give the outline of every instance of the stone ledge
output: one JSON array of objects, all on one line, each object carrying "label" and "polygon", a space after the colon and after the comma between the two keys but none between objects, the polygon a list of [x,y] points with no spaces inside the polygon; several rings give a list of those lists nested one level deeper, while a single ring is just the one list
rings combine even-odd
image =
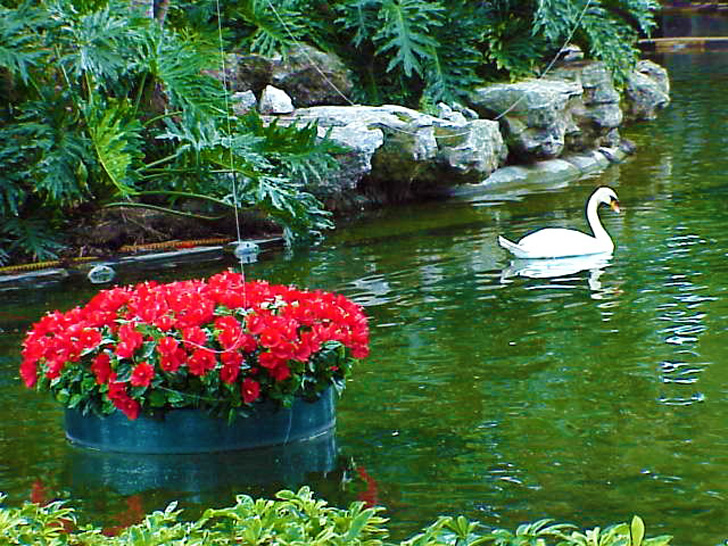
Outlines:
[{"label": "stone ledge", "polygon": [[566,182],[577,179],[584,175],[603,170],[612,163],[623,161],[628,153],[618,148],[604,148],[597,151],[538,162],[525,166],[507,166],[499,169],[481,183],[464,185],[453,188],[449,194],[453,197],[466,197],[482,195],[491,191],[494,186],[509,184],[521,185],[526,184],[546,184],[556,181],[562,181]]}]

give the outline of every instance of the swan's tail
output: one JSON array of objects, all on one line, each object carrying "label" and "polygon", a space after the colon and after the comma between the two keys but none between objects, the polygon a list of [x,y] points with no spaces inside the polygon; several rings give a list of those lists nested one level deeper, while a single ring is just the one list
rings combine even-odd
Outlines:
[{"label": "swan's tail", "polygon": [[498,236],[498,242],[500,246],[510,252],[517,257],[522,257],[523,253],[522,249],[515,243],[507,239],[502,236]]}]

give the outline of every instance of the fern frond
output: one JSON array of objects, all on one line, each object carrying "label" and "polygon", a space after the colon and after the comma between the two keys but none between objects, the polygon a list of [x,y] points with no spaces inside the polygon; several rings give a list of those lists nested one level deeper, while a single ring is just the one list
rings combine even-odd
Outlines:
[{"label": "fern frond", "polygon": [[639,56],[639,52],[634,45],[636,38],[636,33],[631,29],[608,17],[602,9],[598,8],[586,15],[583,33],[587,38],[589,45],[588,51],[593,58],[603,60],[613,73],[618,84],[624,81],[635,64]]},{"label": "fern frond", "polygon": [[458,100],[474,86],[482,83],[477,71],[486,62],[483,55],[476,46],[482,38],[482,27],[478,25],[477,10],[467,5],[452,5],[448,11],[446,19],[437,36],[440,47],[432,52],[431,61],[425,64],[425,97],[433,102],[444,101],[450,103]]},{"label": "fern frond", "polygon": [[388,54],[391,58],[386,70],[390,72],[399,67],[407,77],[423,74],[422,62],[431,59],[431,52],[438,47],[437,41],[431,36],[433,28],[441,26],[444,9],[440,3],[424,0],[383,0],[378,16],[382,27],[374,37],[374,41],[378,46],[377,53],[383,55]]},{"label": "fern frond", "polygon": [[543,41],[530,35],[530,27],[528,21],[513,15],[508,15],[497,23],[484,29],[484,36],[488,46],[485,52],[485,58],[494,64],[498,71],[504,72],[513,80],[532,75],[534,65],[544,53],[545,45]]},{"label": "fern frond", "polygon": [[23,138],[16,127],[0,127],[0,217],[13,215],[17,215],[27,195],[28,189],[26,185],[28,180],[28,171],[29,153],[17,144]]},{"label": "fern frond", "polygon": [[275,122],[267,125],[255,114],[244,119],[246,129],[259,138],[259,147],[261,154],[269,160],[274,171],[280,176],[284,176],[298,183],[309,184],[313,182],[319,182],[329,174],[339,168],[333,154],[345,151],[327,137],[319,138],[317,125],[313,123],[302,127],[295,125],[285,126]]},{"label": "fern frond", "polygon": [[144,33],[143,46],[142,51],[137,60],[140,70],[151,75],[153,80],[148,85],[161,85],[169,100],[170,105],[175,108],[196,110],[205,115],[219,116],[224,113],[224,91],[221,82],[203,72],[219,65],[219,52],[211,46],[195,37],[182,35],[151,26]]},{"label": "fern frond", "polygon": [[[97,85],[107,86],[113,84],[126,69],[127,63],[124,55],[129,49],[130,42],[138,39],[134,27],[129,25],[127,20],[115,15],[107,8],[79,16],[64,3],[54,4],[49,14],[60,23],[58,31],[52,36],[56,43],[48,44],[59,50],[61,63],[72,82],[85,76],[91,77]],[[72,45],[61,50],[60,45]]]},{"label": "fern frond", "polygon": [[533,16],[533,21],[531,32],[532,36],[539,36],[544,39],[552,45],[561,44],[572,31],[578,22],[581,12],[586,6],[587,0],[544,0],[539,2]]},{"label": "fern frond", "polygon": [[355,32],[351,40],[355,47],[360,47],[363,43],[371,41],[379,28],[378,17],[378,10],[381,0],[351,0],[336,7],[337,11],[340,15],[335,22],[340,25],[344,30]]}]

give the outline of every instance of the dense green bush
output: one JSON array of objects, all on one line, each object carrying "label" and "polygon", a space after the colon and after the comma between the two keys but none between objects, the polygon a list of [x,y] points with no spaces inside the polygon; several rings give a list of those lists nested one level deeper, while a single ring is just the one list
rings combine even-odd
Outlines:
[{"label": "dense green bush", "polygon": [[[141,523],[128,527],[115,537],[104,536],[99,529],[88,527],[74,528],[76,521],[72,510],[57,502],[45,506],[26,504],[21,508],[0,508],[0,543],[10,545],[32,544],[46,546],[76,545],[93,546],[153,546],[274,545],[330,545],[377,546],[394,543],[386,542],[389,535],[381,508],[367,508],[360,502],[353,503],[346,509],[331,507],[325,501],[315,498],[308,487],[303,487],[298,492],[280,491],[275,500],[255,499],[244,495],[237,496],[235,506],[219,509],[207,509],[198,521],[183,521],[174,503],[165,510],[148,515]],[[482,544],[502,546],[664,546],[670,543],[670,536],[645,538],[643,521],[636,516],[630,525],[622,524],[579,532],[571,524],[555,524],[548,520],[522,525],[514,532],[502,529],[490,529],[461,517],[442,517],[419,534],[402,542],[399,546],[474,546]]]},{"label": "dense green bush", "polygon": [[[235,0],[224,3],[224,21],[231,34],[230,46],[267,55],[282,53],[298,42],[307,42],[338,53],[359,78],[355,99],[367,103],[394,102],[414,106],[441,100],[450,101],[460,98],[476,83],[495,79],[518,78],[539,73],[567,41],[581,45],[589,57],[604,60],[620,81],[637,59],[636,39],[650,33],[655,25],[654,15],[660,5],[656,0],[405,0]],[[170,15],[178,25],[203,27],[205,21],[210,33],[216,28],[215,0],[172,3]]]},{"label": "dense green bush", "polygon": [[[24,254],[41,260],[54,257],[62,246],[63,228],[101,206],[152,206],[203,219],[215,219],[235,205],[257,208],[278,222],[290,238],[318,233],[332,225],[318,200],[304,188],[306,180],[335,168],[331,142],[317,140],[315,127],[264,126],[254,113],[244,118],[233,116],[222,84],[204,71],[221,66],[220,46],[190,28],[173,29],[138,14],[128,2],[117,0],[46,0],[0,7],[0,262]],[[193,199],[196,206],[180,206]]]}]

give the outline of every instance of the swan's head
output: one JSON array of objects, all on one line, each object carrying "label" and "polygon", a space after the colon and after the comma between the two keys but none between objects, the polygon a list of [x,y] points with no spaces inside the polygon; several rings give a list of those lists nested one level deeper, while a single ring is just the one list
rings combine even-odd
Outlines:
[{"label": "swan's head", "polygon": [[620,207],[618,198],[614,190],[606,186],[602,186],[597,189],[591,198],[596,200],[597,204],[601,204],[602,203],[607,205],[613,210],[618,213],[620,212]]}]

